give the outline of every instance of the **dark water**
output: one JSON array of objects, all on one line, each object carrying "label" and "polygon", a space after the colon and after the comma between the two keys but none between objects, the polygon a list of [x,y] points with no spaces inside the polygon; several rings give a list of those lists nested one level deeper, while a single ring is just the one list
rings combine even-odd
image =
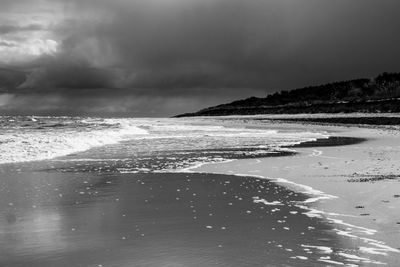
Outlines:
[{"label": "dark water", "polygon": [[[326,266],[320,260],[325,254],[315,249],[308,249],[301,245],[326,246],[343,250],[347,246],[330,230],[332,226],[317,218],[310,218],[302,214],[303,210],[293,205],[294,201],[301,201],[308,198],[267,181],[253,178],[210,174],[160,173],[147,174],[63,173],[45,171],[3,174],[0,186],[0,266],[209,266]],[[252,202],[255,196],[270,201],[281,201],[284,205],[270,206]],[[341,261],[340,257],[332,253],[330,259]],[[293,259],[297,255],[308,259]]]}]

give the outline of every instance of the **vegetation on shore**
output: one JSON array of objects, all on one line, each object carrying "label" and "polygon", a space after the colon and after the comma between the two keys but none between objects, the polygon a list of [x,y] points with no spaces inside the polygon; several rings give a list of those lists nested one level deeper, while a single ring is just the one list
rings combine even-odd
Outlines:
[{"label": "vegetation on shore", "polygon": [[288,91],[283,91],[271,94],[264,98],[252,97],[245,99],[204,109],[197,112],[178,115],[175,117],[197,116],[247,115],[262,114],[285,114],[308,113],[336,113],[363,112],[367,113],[392,112],[400,112],[400,73],[384,73],[372,79],[358,79],[302,88]]}]

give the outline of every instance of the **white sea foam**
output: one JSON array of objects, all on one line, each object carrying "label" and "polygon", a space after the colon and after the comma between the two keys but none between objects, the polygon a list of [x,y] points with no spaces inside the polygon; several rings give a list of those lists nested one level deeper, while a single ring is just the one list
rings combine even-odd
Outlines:
[{"label": "white sea foam", "polygon": [[324,246],[320,246],[306,245],[302,244],[301,246],[307,248],[311,248],[316,249],[322,252],[323,253],[329,254],[333,252],[332,248],[330,247]]},{"label": "white sea foam", "polygon": [[[356,234],[373,235],[378,231],[372,229],[363,227],[344,222],[343,220],[331,218],[326,216],[350,216],[344,214],[332,213],[319,210],[305,205],[321,200],[332,199],[338,198],[336,196],[330,195],[306,185],[299,184],[282,178],[269,179],[278,183],[290,184],[295,187],[299,192],[313,196],[301,202],[295,202],[293,205],[307,211],[303,213],[309,217],[323,218],[336,224],[345,226],[349,231],[334,229],[338,235],[346,236],[350,238],[359,239],[370,245],[378,247],[378,248],[363,247],[363,252],[367,252],[373,254],[380,254],[385,255],[390,252],[400,253],[400,250],[391,247],[380,241],[363,237]],[[281,203],[277,201],[269,202],[258,197],[253,197],[253,202],[258,203],[262,203],[266,205],[280,205]],[[234,174],[241,176],[248,176],[256,178],[267,179],[264,177],[259,175],[245,174]],[[331,254],[332,248],[315,246],[314,247],[325,251]],[[304,245],[302,246],[306,247],[308,246]],[[312,245],[307,247],[313,247]]]},{"label": "white sea foam", "polygon": [[289,258],[295,259],[306,260],[308,259],[308,257],[302,256],[301,256],[293,256]]},{"label": "white sea foam", "polygon": [[100,122],[94,121],[89,122],[85,121],[79,121],[87,126],[75,127],[71,122],[71,125],[66,124],[65,127],[42,129],[38,130],[32,127],[26,129],[20,128],[9,129],[0,135],[0,163],[7,163],[31,161],[49,159],[74,153],[87,150],[94,147],[117,143],[129,137],[148,135],[147,131],[129,123],[121,119],[121,120],[103,120],[104,127],[94,127]]},{"label": "white sea foam", "polygon": [[[389,246],[384,243],[385,242],[361,236],[364,235],[373,235],[378,231],[368,228],[351,224],[339,219],[332,218],[327,216],[340,216],[347,217],[348,215],[328,212],[319,210],[305,205],[321,200],[328,200],[337,198],[336,196],[330,195],[306,185],[300,184],[281,178],[276,178],[274,179],[269,179],[281,184],[288,184],[297,191],[308,195],[312,196],[304,201],[292,203],[297,207],[306,210],[303,214],[309,217],[323,218],[337,225],[345,226],[347,231],[339,229],[333,229],[337,234],[351,238],[361,240],[371,246],[375,246],[375,248],[369,247],[360,247],[360,252],[372,254],[382,255],[386,256],[388,252],[396,253],[400,253],[398,249]],[[321,246],[302,245],[303,247],[319,249],[323,252],[328,254],[333,252],[332,248]],[[343,265],[345,263],[330,260],[330,258],[323,258],[323,257],[318,260],[320,261],[332,264]],[[264,203],[265,200],[256,197],[252,199],[256,203],[263,203],[270,206],[273,202],[268,202]],[[370,260],[365,257],[364,263],[385,264],[381,262]],[[257,178],[268,179],[259,175],[258,175],[238,174],[241,176],[251,176]],[[350,258],[349,254],[345,254]],[[344,257],[344,254],[340,256]]]},{"label": "white sea foam", "polygon": [[253,202],[256,203],[261,203],[265,205],[275,206],[280,205],[284,205],[284,204],[278,201],[276,201],[268,202],[267,200],[259,198],[260,197],[253,197]]},{"label": "white sea foam", "polygon": [[298,190],[301,189],[301,191],[300,192],[308,195],[312,195],[314,197],[310,197],[302,203],[311,203],[316,202],[322,200],[328,200],[337,198],[337,196],[327,194],[319,190],[317,190],[309,186],[301,184],[296,183],[283,178],[276,178],[272,180],[280,184],[288,184]]},{"label": "white sea foam", "polygon": [[362,247],[359,247],[360,252],[371,254],[373,254],[387,256],[387,250],[385,249],[373,248],[369,247],[365,247],[361,246]]},{"label": "white sea foam", "polygon": [[[166,150],[177,151],[185,151],[185,149],[212,149],[247,148],[247,155],[254,155],[277,152],[273,150],[284,151],[281,147],[328,137],[327,133],[322,133],[303,131],[299,132],[291,131],[280,131],[273,129],[263,129],[226,127],[199,120],[163,119],[114,119],[51,117],[35,117],[35,121],[30,117],[0,117],[0,123],[6,128],[0,128],[0,163],[9,163],[49,159],[87,150],[94,147],[115,144],[121,141],[134,139],[146,144],[141,147],[145,150],[162,151]],[[237,150],[238,155],[243,152]]]},{"label": "white sea foam", "polygon": [[318,261],[327,263],[337,265],[346,265],[342,262],[335,261],[321,257],[322,258],[318,259]]},{"label": "white sea foam", "polygon": [[342,252],[339,252],[338,255],[348,259],[355,260],[353,261],[359,262],[361,261],[365,263],[383,264],[385,264],[381,262],[373,261],[367,258],[361,257],[355,255]]}]

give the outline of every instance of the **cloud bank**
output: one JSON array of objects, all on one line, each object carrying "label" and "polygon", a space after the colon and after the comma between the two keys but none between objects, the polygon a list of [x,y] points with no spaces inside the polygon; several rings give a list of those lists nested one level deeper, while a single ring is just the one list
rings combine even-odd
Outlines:
[{"label": "cloud bank", "polygon": [[[3,8],[0,24],[0,61],[7,70],[0,70],[0,77],[11,76],[0,81],[0,89],[7,97],[2,98],[0,109],[4,112],[75,113],[107,115],[157,116],[170,115],[253,95],[262,96],[269,92],[331,81],[358,77],[373,76],[382,71],[398,71],[400,67],[398,57],[400,17],[396,14],[400,7],[399,1],[393,0],[376,1],[372,0],[335,1],[321,0],[202,0],[164,0],[130,1],[126,0],[16,1],[0,1]],[[21,15],[20,9],[27,10]]]}]

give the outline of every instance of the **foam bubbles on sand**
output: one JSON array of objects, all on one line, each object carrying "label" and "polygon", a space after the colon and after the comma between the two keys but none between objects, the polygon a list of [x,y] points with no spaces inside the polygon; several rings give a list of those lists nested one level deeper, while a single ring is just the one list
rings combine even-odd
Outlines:
[{"label": "foam bubbles on sand", "polygon": [[366,263],[370,263],[382,265],[385,265],[385,263],[377,261],[374,261],[367,258],[361,257],[354,255],[346,253],[340,252],[339,251],[338,255],[343,257],[347,259],[350,259],[351,261],[359,263],[359,262]]},{"label": "foam bubbles on sand", "polygon": [[[333,223],[334,224],[343,226],[346,230],[337,229],[333,229],[338,235],[345,236],[350,238],[359,240],[369,245],[376,247],[377,248],[367,247],[360,247],[359,252],[371,254],[382,255],[386,256],[388,252],[400,253],[400,250],[391,247],[387,245],[381,241],[365,237],[363,236],[370,236],[375,234],[377,230],[359,226],[354,225],[346,222],[340,219],[333,218],[327,216],[342,216],[346,217],[348,215],[327,212],[303,205],[309,203],[313,203],[316,201],[310,201],[306,200],[301,203],[297,203],[294,205],[307,211],[302,213],[309,217],[323,218]],[[333,199],[337,197],[330,195],[326,195],[321,191],[312,189],[308,186],[301,185],[300,188],[306,188],[306,194],[316,194],[318,197],[311,197],[312,200],[317,199],[319,200],[324,199]],[[313,247],[325,251],[328,253],[332,253],[332,249],[327,247]],[[380,262],[366,259],[375,264],[383,264]],[[285,182],[288,180],[282,179],[276,179],[281,182]],[[321,260],[331,264],[330,260]],[[342,257],[346,253],[341,252],[340,252]],[[368,262],[365,259],[364,263]],[[292,184],[292,182],[288,182]]]},{"label": "foam bubbles on sand", "polygon": [[[314,208],[310,206],[321,200],[329,200],[336,199],[338,196],[330,195],[306,185],[299,184],[282,178],[275,178],[270,180],[278,184],[288,185],[291,189],[309,196],[305,201],[294,201],[287,203],[283,203],[279,201],[268,201],[259,197],[253,197],[253,202],[259,204],[270,206],[284,205],[296,207],[304,210],[303,214],[311,218],[317,218],[326,220],[335,225],[343,227],[343,229],[334,228],[333,231],[338,235],[343,236],[360,241],[369,246],[361,246],[351,254],[346,251],[342,251],[336,247],[335,251],[332,247],[323,246],[309,245],[301,245],[307,253],[311,254],[316,252],[322,254],[326,254],[339,256],[345,260],[338,261],[331,258],[331,256],[321,256],[318,261],[333,265],[338,265],[355,266],[348,262],[363,263],[371,263],[377,265],[386,264],[383,262],[356,255],[360,253],[367,254],[387,256],[389,252],[394,253],[400,253],[400,250],[387,246],[384,242],[367,237],[374,235],[377,231],[372,229],[351,224],[339,219],[332,217],[354,217],[349,215],[328,212]],[[248,175],[258,179],[263,178],[260,176]],[[270,211],[273,212],[279,211],[278,207]],[[297,256],[293,256],[292,259],[301,259]],[[297,212],[290,211],[289,214],[297,214]],[[308,227],[309,231],[315,229],[314,227]],[[281,220],[278,220],[277,223],[285,223]],[[289,227],[283,227],[284,230],[289,230]],[[244,173],[240,175],[246,176]]]},{"label": "foam bubbles on sand", "polygon": [[323,253],[329,254],[333,252],[332,248],[330,247],[324,246],[320,246],[306,245],[302,244],[301,247],[308,248],[316,249],[322,252]]},{"label": "foam bubbles on sand", "polygon": [[264,199],[260,199],[259,197],[253,197],[253,202],[256,203],[261,203],[265,205],[275,206],[280,205],[284,205],[284,204],[278,201],[275,201],[269,202]]},{"label": "foam bubbles on sand", "polygon": [[307,260],[308,258],[309,257],[301,256],[293,256],[290,258],[294,259]]},{"label": "foam bubbles on sand", "polygon": [[319,190],[317,190],[309,186],[296,183],[283,178],[277,178],[272,180],[280,184],[288,184],[298,190],[300,189],[303,191],[299,191],[302,193],[313,196],[304,201],[303,203],[313,203],[322,200],[328,200],[337,198],[337,196],[327,194]]}]

